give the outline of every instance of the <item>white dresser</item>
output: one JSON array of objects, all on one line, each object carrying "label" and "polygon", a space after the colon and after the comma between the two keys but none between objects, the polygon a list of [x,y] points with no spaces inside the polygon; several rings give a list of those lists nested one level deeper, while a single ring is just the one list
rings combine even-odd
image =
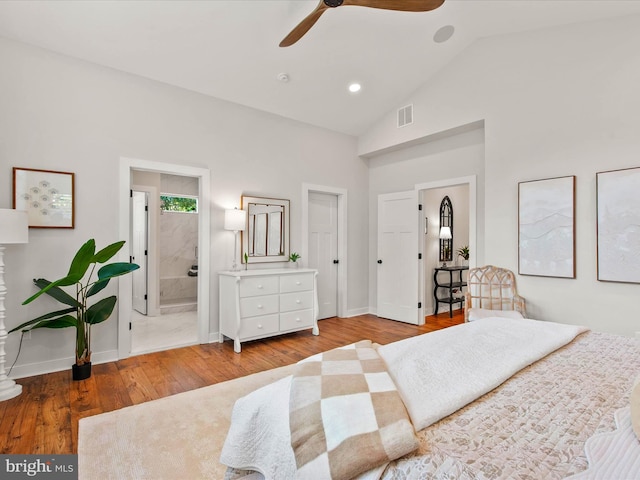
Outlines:
[{"label": "white dresser", "polygon": [[219,340],[221,344],[226,336],[234,340],[234,351],[240,354],[242,342],[311,328],[314,335],[320,334],[317,323],[318,311],[317,286],[316,278],[317,270],[300,268],[238,271],[226,271],[219,274],[220,335]]}]

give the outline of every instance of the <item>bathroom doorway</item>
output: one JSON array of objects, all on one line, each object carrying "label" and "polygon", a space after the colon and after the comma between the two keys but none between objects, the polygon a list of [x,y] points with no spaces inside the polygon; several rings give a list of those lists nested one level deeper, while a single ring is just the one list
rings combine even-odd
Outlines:
[{"label": "bathroom doorway", "polygon": [[[142,315],[133,308],[133,284],[131,275],[120,277],[118,284],[118,359],[126,358],[133,354],[161,350],[198,343],[202,344],[211,342],[209,310],[210,270],[210,171],[203,168],[121,157],[119,173],[119,209],[120,215],[119,230],[121,238],[127,239],[127,248],[120,252],[121,261],[129,261],[132,254],[132,221],[131,200],[132,190],[141,188],[149,192],[148,203],[147,296],[147,315]],[[197,187],[195,195],[187,194],[197,198],[198,207],[197,218],[197,252],[189,253],[189,269],[198,264],[198,273],[195,279],[195,311],[191,305],[189,312],[166,312],[162,315],[160,309],[160,242],[152,240],[160,235],[160,193],[165,193],[161,180],[161,174],[176,176],[178,180],[188,178],[188,182]],[[134,339],[152,340],[157,335],[171,341],[143,346],[135,343]],[[190,336],[186,340],[177,334],[184,331]],[[145,321],[137,323],[141,328],[134,333],[136,319]],[[181,325],[181,321],[189,317],[188,325]],[[174,235],[180,238],[181,231],[174,231]],[[188,270],[183,274],[189,277]]]},{"label": "bathroom doorway", "polygon": [[[131,205],[131,236],[132,260],[140,265],[140,274],[132,278],[131,354],[139,354],[179,347],[198,343],[197,311],[198,307],[198,238],[199,222],[198,217],[199,181],[198,177],[134,170],[132,172]],[[153,263],[156,268],[146,268]]]}]

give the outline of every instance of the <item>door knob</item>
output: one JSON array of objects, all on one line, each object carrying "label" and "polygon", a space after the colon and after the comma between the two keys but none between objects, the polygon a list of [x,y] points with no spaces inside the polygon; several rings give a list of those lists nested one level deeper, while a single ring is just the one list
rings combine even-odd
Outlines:
[{"label": "door knob", "polygon": [[382,264],[382,260],[380,259],[378,260],[377,261],[378,264]]},{"label": "door knob", "polygon": [[339,260],[335,259],[334,261],[333,259],[333,264],[338,264],[339,262]]}]

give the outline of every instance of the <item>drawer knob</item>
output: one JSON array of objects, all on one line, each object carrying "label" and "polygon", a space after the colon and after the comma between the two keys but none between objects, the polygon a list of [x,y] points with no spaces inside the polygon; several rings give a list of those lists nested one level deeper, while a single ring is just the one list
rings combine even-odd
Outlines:
[{"label": "drawer knob", "polygon": [[258,329],[262,329],[263,328],[262,324],[258,324],[257,327]]},{"label": "drawer knob", "polygon": [[263,305],[260,304],[258,305],[257,306],[258,309],[263,309]]},{"label": "drawer knob", "polygon": [[263,289],[263,287],[260,283],[257,287],[259,289]]},{"label": "drawer knob", "polygon": [[296,317],[296,322],[300,323],[299,322],[301,321],[299,317],[297,319]]},{"label": "drawer knob", "polygon": [[302,282],[298,281],[297,280],[296,285],[301,285],[301,283]]},{"label": "drawer knob", "polygon": [[296,303],[299,304],[301,303],[301,300],[298,299],[297,301],[296,299]]}]

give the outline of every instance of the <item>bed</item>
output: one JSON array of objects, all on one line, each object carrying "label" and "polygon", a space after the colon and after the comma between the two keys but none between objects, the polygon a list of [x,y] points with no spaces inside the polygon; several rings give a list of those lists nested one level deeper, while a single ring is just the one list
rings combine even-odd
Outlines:
[{"label": "bed", "polygon": [[[579,327],[537,321],[489,318],[381,346],[371,346],[381,358],[395,384],[414,429],[415,445],[407,441],[393,453],[399,457],[367,464],[370,449],[352,441],[352,449],[337,460],[347,464],[362,462],[365,466],[353,478],[370,479],[424,479],[431,478],[480,479],[627,478],[637,478],[640,473],[640,445],[631,428],[629,408],[631,391],[640,372],[640,343],[635,339],[595,332]],[[289,424],[295,425],[293,400],[296,373],[237,400],[231,425],[221,456],[222,463],[229,466],[225,479],[232,480],[243,478],[314,478],[301,473],[297,446],[291,447],[299,433],[290,431]],[[345,407],[348,418],[330,420],[335,424],[349,423],[352,413]],[[316,478],[328,478],[321,468],[313,463]],[[307,362],[323,362],[315,355]],[[309,392],[308,386],[303,383],[301,392]],[[332,478],[351,478],[337,475]]]}]

